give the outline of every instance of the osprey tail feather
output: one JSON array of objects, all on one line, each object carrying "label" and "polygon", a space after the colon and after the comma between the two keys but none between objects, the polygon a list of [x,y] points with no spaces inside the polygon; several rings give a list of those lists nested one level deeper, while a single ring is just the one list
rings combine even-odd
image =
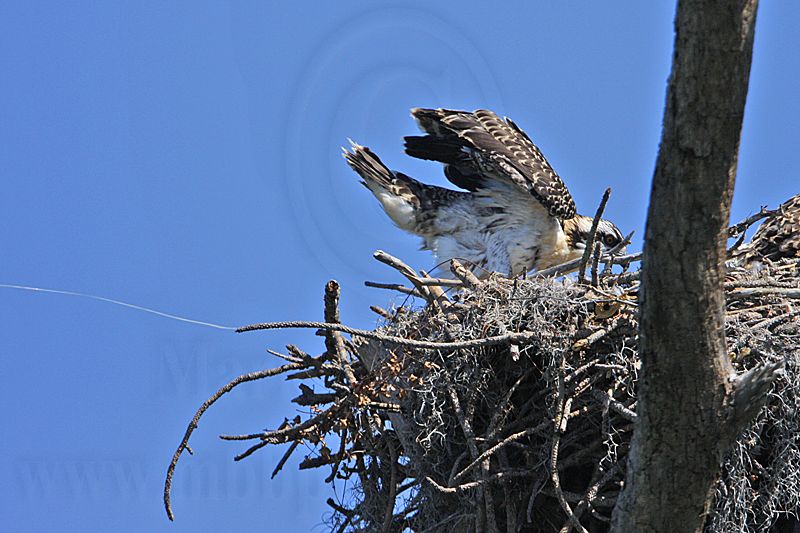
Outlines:
[{"label": "osprey tail feather", "polygon": [[390,170],[369,148],[361,146],[351,141],[352,152],[345,149],[343,155],[351,168],[361,176],[362,182],[375,196],[381,204],[384,210],[394,223],[402,229],[417,233],[417,219],[416,215],[422,203],[420,196],[421,190],[421,184],[415,180],[401,173],[396,173]]}]

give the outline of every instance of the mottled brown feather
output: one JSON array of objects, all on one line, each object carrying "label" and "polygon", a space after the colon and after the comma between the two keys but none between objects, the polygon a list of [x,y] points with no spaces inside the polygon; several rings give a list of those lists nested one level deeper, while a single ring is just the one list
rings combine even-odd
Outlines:
[{"label": "mottled brown feather", "polygon": [[451,182],[458,186],[472,191],[488,185],[493,180],[504,180],[509,181],[535,197],[547,209],[551,216],[564,220],[575,216],[576,210],[574,202],[566,186],[525,132],[509,119],[504,120],[491,111],[479,109],[473,112],[442,109],[414,108],[411,113],[427,136],[406,137],[406,152],[414,157],[439,161],[446,165],[445,174]]},{"label": "mottled brown feather", "polygon": [[768,219],[761,225],[752,238],[750,244],[746,249],[746,260],[750,261],[763,258],[774,261],[784,258],[800,258],[800,193],[785,202],[780,206],[776,215]]}]

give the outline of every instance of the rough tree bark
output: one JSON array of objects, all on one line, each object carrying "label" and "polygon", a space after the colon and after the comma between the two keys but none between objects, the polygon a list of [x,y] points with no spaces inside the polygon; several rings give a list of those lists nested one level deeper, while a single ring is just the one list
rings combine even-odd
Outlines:
[{"label": "rough tree bark", "polygon": [[723,455],[764,402],[766,390],[776,369],[762,369],[736,379],[726,349],[724,330],[723,262],[725,258],[725,230],[729,217],[751,61],[757,0],[679,0],[675,22],[676,34],[672,70],[667,93],[662,138],[653,181],[645,237],[641,297],[640,346],[643,363],[637,411],[638,418],[629,458],[624,491],[614,511],[612,530],[618,533],[701,531]]}]

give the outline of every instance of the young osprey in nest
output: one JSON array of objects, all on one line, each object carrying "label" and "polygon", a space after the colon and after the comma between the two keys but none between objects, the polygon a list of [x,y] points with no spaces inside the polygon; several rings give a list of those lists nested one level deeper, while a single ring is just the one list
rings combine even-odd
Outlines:
[{"label": "young osprey in nest", "polygon": [[[405,137],[405,152],[413,157],[442,162],[447,180],[466,191],[455,191],[422,183],[404,174],[390,170],[370,149],[351,142],[352,152],[345,150],[344,156],[349,164],[363,179],[363,184],[376,196],[387,214],[397,226],[423,238],[423,248],[432,250],[441,263],[454,258],[473,264],[478,275],[496,272],[516,277],[533,269],[539,270],[580,257],[584,251],[593,218],[576,214],[575,204],[567,188],[525,132],[509,119],[504,120],[489,110],[465,111],[414,108],[411,113],[425,135]],[[595,239],[607,251],[620,243],[624,237],[612,222],[600,220]]]},{"label": "young osprey in nest", "polygon": [[748,264],[765,260],[774,262],[784,258],[793,259],[800,258],[800,193],[785,202],[778,208],[776,213],[761,224],[749,243],[734,252],[733,257],[735,264]]}]

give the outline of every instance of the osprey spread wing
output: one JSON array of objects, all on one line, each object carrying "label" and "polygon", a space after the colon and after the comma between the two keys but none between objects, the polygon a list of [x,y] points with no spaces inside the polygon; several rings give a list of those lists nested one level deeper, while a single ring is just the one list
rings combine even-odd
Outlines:
[{"label": "osprey spread wing", "polygon": [[[411,111],[424,135],[405,137],[406,153],[414,157],[442,162],[447,179],[465,191],[455,191],[422,183],[404,174],[390,170],[370,149],[353,143],[350,151],[344,151],[347,162],[363,178],[362,182],[378,199],[389,217],[401,228],[422,237],[424,248],[432,250],[441,262],[456,258],[467,261],[477,267],[477,273],[498,272],[508,275],[519,275],[533,269],[543,269],[578,257],[584,252],[592,218],[576,214],[575,204],[567,188],[529,137],[513,122],[486,110],[472,112],[418,108]],[[621,243],[622,235],[613,223],[601,219],[596,238],[607,250]]]}]

